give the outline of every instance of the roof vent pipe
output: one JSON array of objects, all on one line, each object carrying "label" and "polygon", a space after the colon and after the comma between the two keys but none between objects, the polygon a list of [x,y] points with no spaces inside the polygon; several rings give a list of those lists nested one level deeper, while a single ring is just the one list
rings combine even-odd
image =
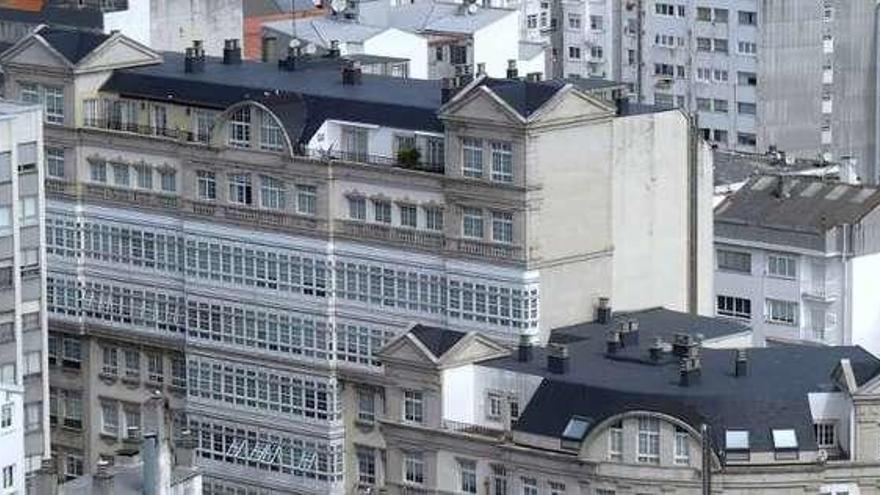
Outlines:
[{"label": "roof vent pipe", "polygon": [[223,64],[228,65],[234,65],[241,64],[242,59],[241,48],[238,39],[224,39]]},{"label": "roof vent pipe", "polygon": [[748,364],[747,353],[746,349],[737,349],[735,356],[735,377],[742,377],[747,376],[748,372]]},{"label": "roof vent pipe", "polygon": [[552,344],[548,347],[547,366],[549,372],[557,374],[563,374],[567,373],[569,366],[569,355],[567,346],[560,344]]},{"label": "roof vent pipe", "polygon": [[362,74],[361,67],[356,63],[346,63],[342,68],[342,81],[343,85],[360,85],[362,80]]},{"label": "roof vent pipe", "polygon": [[596,322],[600,324],[610,324],[612,317],[612,309],[610,305],[610,299],[606,297],[600,297],[598,303],[597,313],[596,318]]},{"label": "roof vent pipe", "polygon": [[521,334],[519,338],[518,353],[518,361],[523,362],[527,362],[531,361],[533,354],[533,348],[530,336],[525,334]]},{"label": "roof vent pipe", "polygon": [[621,347],[621,342],[620,333],[617,329],[613,329],[608,332],[606,342],[606,346],[607,354],[612,355],[616,354]]},{"label": "roof vent pipe", "polygon": [[649,349],[649,356],[651,360],[655,362],[659,361],[662,357],[663,352],[664,348],[662,339],[660,337],[656,337],[653,344]]},{"label": "roof vent pipe", "polygon": [[338,58],[341,53],[339,46],[339,40],[334,39],[330,41],[330,47],[328,53],[328,57],[333,58]]},{"label": "roof vent pipe", "polygon": [[507,62],[507,70],[506,75],[507,79],[518,79],[518,72],[516,63],[516,59],[509,59]]},{"label": "roof vent pipe", "polygon": [[199,40],[193,40],[193,46],[186,48],[184,60],[184,71],[187,73],[199,73],[204,72],[205,56],[201,41]]}]

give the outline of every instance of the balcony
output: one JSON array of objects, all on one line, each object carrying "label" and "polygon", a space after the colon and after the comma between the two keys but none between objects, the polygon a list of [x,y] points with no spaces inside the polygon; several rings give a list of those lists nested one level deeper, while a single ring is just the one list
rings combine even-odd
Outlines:
[{"label": "balcony", "polygon": [[523,250],[520,246],[492,243],[483,241],[466,239],[452,239],[446,238],[446,247],[447,251],[456,252],[464,254],[499,260],[523,260]]},{"label": "balcony", "polygon": [[480,436],[498,439],[503,438],[506,432],[502,430],[474,424],[444,419],[442,421],[442,428],[447,431],[451,431],[457,433]]},{"label": "balcony", "polygon": [[386,241],[394,243],[400,243],[412,247],[430,249],[442,249],[444,245],[444,237],[441,233],[415,230],[415,229],[398,228],[380,224],[376,224],[354,221],[343,220],[339,222],[341,234],[356,239],[362,239]]},{"label": "balcony", "polygon": [[308,148],[301,150],[298,155],[316,159],[333,160],[391,168],[399,168],[440,174],[444,173],[444,165],[440,163],[421,161],[409,163],[394,157],[366,153],[338,150],[328,150]]},{"label": "balcony", "polygon": [[802,292],[803,298],[815,301],[824,302],[834,302],[837,298],[837,294],[830,290],[823,284],[808,284],[803,287]]},{"label": "balcony", "polygon": [[196,142],[207,143],[207,136],[198,136],[194,133],[189,131],[175,128],[158,127],[132,123],[127,123],[115,120],[97,119],[87,119],[84,123],[84,127],[89,128],[115,131],[131,133],[146,136],[165,138],[190,142]]},{"label": "balcony", "polygon": [[201,201],[182,200],[182,211],[195,216],[214,217],[221,217],[239,223],[250,225],[259,225],[286,230],[306,230],[313,231],[319,228],[320,221],[314,218],[281,211],[265,210],[240,206]]}]

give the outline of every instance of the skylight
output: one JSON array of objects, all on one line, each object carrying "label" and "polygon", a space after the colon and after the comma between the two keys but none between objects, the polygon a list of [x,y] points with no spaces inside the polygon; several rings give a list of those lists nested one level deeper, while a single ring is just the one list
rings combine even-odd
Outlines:
[{"label": "skylight", "polygon": [[572,416],[562,434],[562,439],[569,440],[581,441],[585,436],[590,423],[589,419],[577,416]]},{"label": "skylight", "polygon": [[725,444],[727,450],[747,450],[750,448],[749,439],[749,432],[744,430],[727,430],[725,433]]},{"label": "skylight", "polygon": [[797,449],[798,445],[795,431],[792,429],[773,429],[772,432],[774,447],[776,449]]}]

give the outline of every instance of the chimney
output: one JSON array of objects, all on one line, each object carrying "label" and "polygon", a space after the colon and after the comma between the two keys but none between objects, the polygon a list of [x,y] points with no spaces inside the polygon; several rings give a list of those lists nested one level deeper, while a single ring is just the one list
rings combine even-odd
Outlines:
[{"label": "chimney", "polygon": [[441,81],[441,103],[446,103],[453,97],[455,93],[455,89],[453,81],[451,78],[442,78]]},{"label": "chimney", "polygon": [[143,495],[160,495],[170,492],[171,482],[171,457],[169,437],[168,410],[167,401],[157,389],[153,395],[143,403],[143,436],[141,453],[143,464]]},{"label": "chimney", "polygon": [[689,334],[677,333],[674,337],[672,348],[673,355],[680,358],[689,355],[690,351],[690,348],[697,345],[693,338]]},{"label": "chimney", "polygon": [[175,443],[175,465],[181,467],[190,468],[195,466],[195,453],[197,445],[197,441],[190,429],[186,428],[180,432],[180,435]]},{"label": "chimney", "polygon": [[748,372],[748,364],[747,353],[746,349],[737,349],[735,355],[735,377],[742,377],[747,376]]},{"label": "chimney", "polygon": [[651,361],[655,362],[659,361],[662,357],[664,348],[662,338],[656,337],[653,344],[649,349],[649,356]]},{"label": "chimney", "polygon": [[193,40],[193,47],[189,47],[185,50],[184,69],[186,73],[199,73],[204,72],[205,56],[201,40]]},{"label": "chimney", "polygon": [[690,386],[698,383],[700,378],[701,370],[700,346],[697,340],[689,339],[689,345],[685,347],[686,350],[684,354],[680,356],[680,386]]},{"label": "chimney", "polygon": [[527,81],[534,82],[540,82],[542,79],[542,73],[540,72],[531,72],[526,75]]},{"label": "chimney", "polygon": [[596,322],[600,324],[609,324],[612,319],[612,309],[610,305],[610,299],[606,297],[600,297],[599,299],[597,311]]},{"label": "chimney", "polygon": [[339,47],[339,41],[335,39],[331,40],[329,49],[327,55],[330,58],[338,58],[341,53]]},{"label": "chimney", "polygon": [[523,362],[527,362],[531,361],[533,353],[533,349],[531,340],[530,336],[525,334],[521,334],[519,338],[518,353],[518,361]]},{"label": "chimney", "polygon": [[242,59],[241,48],[238,39],[224,39],[223,64],[228,65],[234,65],[241,64]]},{"label": "chimney", "polygon": [[280,59],[278,61],[278,66],[280,70],[289,71],[294,71],[296,67],[296,62],[301,54],[300,47],[289,47],[286,58]]},{"label": "chimney", "polygon": [[547,368],[551,373],[560,374],[564,374],[568,371],[569,365],[569,355],[567,346],[560,344],[550,344],[547,349],[548,353],[547,360]]},{"label": "chimney", "polygon": [[110,463],[104,459],[100,459],[97,464],[97,468],[94,474],[92,482],[92,493],[96,495],[112,495],[115,493],[114,488],[114,480],[113,475],[110,471]]},{"label": "chimney", "polygon": [[360,65],[355,62],[348,62],[342,66],[342,81],[343,85],[361,85],[362,73]]},{"label": "chimney", "polygon": [[506,75],[507,79],[518,79],[518,72],[515,59],[510,59],[506,62],[508,63]]},{"label": "chimney", "polygon": [[607,354],[612,355],[616,354],[621,347],[621,338],[619,330],[612,329],[608,332],[606,340],[607,349]]},{"label": "chimney", "polygon": [[630,346],[638,346],[639,341],[638,324],[638,320],[634,319],[625,320],[620,322],[620,326],[621,342],[623,347]]}]

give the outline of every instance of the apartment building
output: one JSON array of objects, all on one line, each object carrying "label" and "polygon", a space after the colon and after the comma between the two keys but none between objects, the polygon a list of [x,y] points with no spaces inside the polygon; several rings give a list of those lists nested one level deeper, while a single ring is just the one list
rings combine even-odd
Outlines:
[{"label": "apartment building", "polygon": [[[20,389],[14,401],[14,433],[24,440],[20,445],[4,444],[14,451],[23,452],[22,462],[17,464],[15,478],[18,487],[21,476],[39,468],[42,458],[49,455],[48,417],[49,405],[49,380],[47,362],[47,326],[45,306],[46,264],[45,252],[43,170],[40,164],[44,161],[43,138],[43,112],[39,106],[0,101],[0,252],[3,256],[0,260],[0,382]],[[32,93],[26,93],[23,99],[28,100]]]},{"label": "apartment building", "polygon": [[119,34],[107,35],[43,28],[3,54],[7,91],[63,84],[61,101],[46,124],[46,147],[63,149],[47,174],[47,249],[50,260],[47,305],[50,315],[49,363],[53,370],[53,438],[59,471],[68,478],[92,471],[99,460],[140,439],[143,397],[161,389],[178,419],[200,437],[197,464],[204,470],[206,491],[249,486],[271,493],[341,493],[345,491],[345,438],[340,371],[373,376],[379,372],[378,350],[415,321],[494,336],[501,342],[546,341],[550,328],[583,320],[601,295],[611,294],[622,309],[664,305],[684,311],[711,313],[711,167],[685,115],[678,110],[657,111],[638,105],[617,108],[565,82],[480,78],[454,92],[438,82],[365,75],[342,58],[299,57],[272,64],[242,61],[236,52],[207,58],[196,45],[184,54],[157,53]]},{"label": "apartment building", "polygon": [[750,180],[736,192],[726,198],[715,210],[716,260],[715,282],[717,315],[741,320],[751,325],[757,333],[769,340],[815,342],[832,345],[859,345],[874,353],[880,352],[876,334],[878,319],[876,291],[878,249],[876,220],[880,203],[880,192],[876,187],[851,185],[808,176],[762,175]]},{"label": "apartment building", "polygon": [[25,389],[19,384],[0,381],[0,443],[3,447],[0,451],[0,493],[25,493],[25,473],[26,459],[24,447],[25,443],[25,419],[23,398]]},{"label": "apartment building", "polygon": [[523,345],[512,351],[483,335],[417,325],[382,351],[385,375],[372,382],[356,376],[346,390],[345,409],[353,426],[348,455],[354,456],[349,493],[537,493],[607,495],[620,493],[675,494],[725,493],[740,494],[795,493],[806,489],[814,494],[875,493],[880,470],[877,448],[880,431],[873,420],[880,360],[858,347],[789,346],[749,348],[750,332],[741,323],[721,318],[702,318],[662,309],[612,313],[608,306],[600,309],[595,320],[553,331],[548,347]]}]

